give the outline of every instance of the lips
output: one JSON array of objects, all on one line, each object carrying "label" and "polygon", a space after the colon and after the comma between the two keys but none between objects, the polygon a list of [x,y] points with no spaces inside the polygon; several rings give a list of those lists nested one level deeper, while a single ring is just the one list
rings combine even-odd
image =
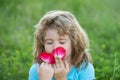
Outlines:
[{"label": "lips", "polygon": [[54,64],[55,62],[55,58],[53,57],[58,57],[62,59],[63,60],[66,54],[66,50],[65,49],[61,47],[58,47],[52,51],[52,53],[43,52],[39,54],[39,57],[41,60],[50,64]]}]

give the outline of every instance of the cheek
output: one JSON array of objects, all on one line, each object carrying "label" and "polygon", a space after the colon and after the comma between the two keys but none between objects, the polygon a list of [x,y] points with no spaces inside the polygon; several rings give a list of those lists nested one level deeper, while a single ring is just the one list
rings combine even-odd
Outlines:
[{"label": "cheek", "polygon": [[52,52],[52,48],[50,46],[46,45],[45,46],[45,51],[49,53],[51,53]]},{"label": "cheek", "polygon": [[71,47],[69,47],[66,52],[66,54],[67,56],[71,55]]},{"label": "cheek", "polygon": [[71,44],[69,44],[66,48],[66,57],[70,56],[72,52]]}]

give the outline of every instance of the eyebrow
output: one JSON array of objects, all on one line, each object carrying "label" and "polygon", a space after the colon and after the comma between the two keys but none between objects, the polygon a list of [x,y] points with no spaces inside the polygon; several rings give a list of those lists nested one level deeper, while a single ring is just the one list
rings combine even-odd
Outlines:
[{"label": "eyebrow", "polygon": [[44,39],[44,41],[51,40],[53,39]]},{"label": "eyebrow", "polygon": [[67,39],[60,39],[62,38],[58,39],[59,40],[69,40]]},{"label": "eyebrow", "polygon": [[[44,39],[44,41],[52,41],[52,39]],[[57,39],[60,40],[69,40],[67,39],[59,38],[61,39]]]},{"label": "eyebrow", "polygon": [[[60,36],[58,40],[67,40],[69,39],[65,36]],[[44,38],[44,41],[51,40],[53,39],[50,38]]]}]

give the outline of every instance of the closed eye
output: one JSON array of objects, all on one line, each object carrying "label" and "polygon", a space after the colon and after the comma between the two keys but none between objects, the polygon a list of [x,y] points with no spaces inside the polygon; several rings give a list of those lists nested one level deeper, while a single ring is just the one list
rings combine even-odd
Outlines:
[{"label": "closed eye", "polygon": [[46,40],[45,43],[50,45],[51,44],[54,42],[51,40]]},{"label": "closed eye", "polygon": [[49,45],[53,43],[51,42],[47,42],[48,45],[49,43]]},{"label": "closed eye", "polygon": [[59,42],[61,44],[65,44],[66,42],[67,41],[63,40]]},{"label": "closed eye", "polygon": [[60,42],[60,44],[65,44],[65,42]]}]

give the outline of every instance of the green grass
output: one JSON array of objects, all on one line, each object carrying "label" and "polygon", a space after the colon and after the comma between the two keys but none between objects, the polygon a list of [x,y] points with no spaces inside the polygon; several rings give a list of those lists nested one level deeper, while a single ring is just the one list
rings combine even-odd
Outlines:
[{"label": "green grass", "polygon": [[119,55],[120,49],[119,51],[120,43],[120,32],[119,34],[120,26],[120,10],[119,5],[120,1],[118,0],[45,0],[33,0],[35,1],[29,0],[1,0],[0,3],[0,79],[3,80],[26,80],[28,79],[28,75],[29,69],[32,64],[33,58],[32,56],[34,39],[34,26],[39,20],[43,15],[46,12],[52,10],[56,10],[58,9],[71,11],[76,17],[79,21],[81,25],[86,31],[88,35],[90,40],[91,54],[93,58],[96,76],[97,80],[119,80],[120,78],[119,74],[120,72],[120,53]]}]

